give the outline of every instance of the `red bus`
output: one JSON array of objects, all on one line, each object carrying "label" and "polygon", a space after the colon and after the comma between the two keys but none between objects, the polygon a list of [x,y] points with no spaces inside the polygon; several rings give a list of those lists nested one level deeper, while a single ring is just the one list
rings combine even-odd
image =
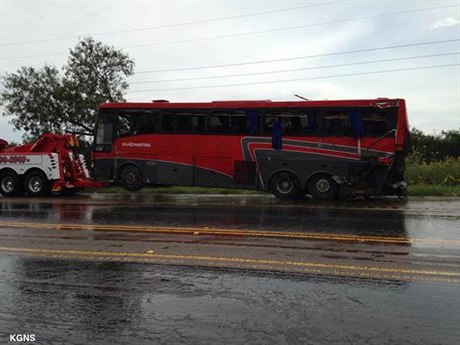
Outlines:
[{"label": "red bus", "polygon": [[268,100],[256,101],[218,101],[202,103],[172,103],[162,100],[149,103],[106,103],[100,105],[95,136],[95,147],[93,153],[93,178],[121,184],[126,190],[135,191],[146,185],[178,185],[271,190],[275,196],[281,199],[292,199],[307,194],[319,199],[331,199],[353,195],[394,195],[404,191],[406,184],[404,180],[404,157],[407,151],[409,133],[405,102],[401,99],[387,99],[304,101],[277,102]]}]

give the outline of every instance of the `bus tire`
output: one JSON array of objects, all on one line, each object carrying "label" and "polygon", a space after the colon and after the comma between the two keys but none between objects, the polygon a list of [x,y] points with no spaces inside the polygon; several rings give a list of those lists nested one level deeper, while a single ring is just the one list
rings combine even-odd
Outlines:
[{"label": "bus tire", "polygon": [[333,200],[337,198],[339,190],[339,185],[334,181],[330,175],[326,174],[317,174],[310,178],[308,182],[307,190],[309,194],[311,194],[313,198],[317,199],[326,200]]},{"label": "bus tire", "polygon": [[270,187],[272,192],[278,199],[283,200],[293,200],[299,197],[301,189],[300,187],[300,183],[298,179],[294,174],[287,172],[280,172],[275,174],[271,180]]},{"label": "bus tire", "polygon": [[9,197],[18,196],[23,194],[23,186],[20,178],[15,172],[11,171],[6,171],[1,173],[0,174],[0,193],[5,197]]},{"label": "bus tire", "polygon": [[26,174],[24,185],[26,192],[29,196],[43,196],[47,195],[51,193],[51,184],[44,173],[38,170],[34,170]]},{"label": "bus tire", "polygon": [[121,183],[122,187],[129,191],[137,191],[142,188],[143,184],[141,170],[140,172],[139,168],[133,165],[128,165],[123,168],[120,175],[121,179]]}]

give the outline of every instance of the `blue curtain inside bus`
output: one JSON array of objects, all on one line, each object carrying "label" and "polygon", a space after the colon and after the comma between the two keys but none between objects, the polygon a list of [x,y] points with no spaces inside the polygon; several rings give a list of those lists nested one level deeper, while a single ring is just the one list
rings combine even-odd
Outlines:
[{"label": "blue curtain inside bus", "polygon": [[282,120],[279,118],[274,120],[273,126],[272,141],[272,148],[276,150],[282,149]]},{"label": "blue curtain inside bus", "polygon": [[363,117],[362,112],[358,109],[352,109],[354,110],[349,110],[348,113],[350,123],[353,135],[355,139],[359,139],[364,136],[364,128]]},{"label": "blue curtain inside bus", "polygon": [[257,135],[258,133],[258,112],[256,111],[247,111],[246,113],[247,119],[248,117],[250,130],[251,135]]}]

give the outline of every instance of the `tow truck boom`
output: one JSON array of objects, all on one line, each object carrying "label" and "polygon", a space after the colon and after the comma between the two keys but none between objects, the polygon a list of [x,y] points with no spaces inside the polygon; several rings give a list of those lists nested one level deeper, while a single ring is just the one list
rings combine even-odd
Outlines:
[{"label": "tow truck boom", "polygon": [[83,188],[96,188],[105,186],[103,182],[90,180],[88,171],[82,154],[77,153],[78,141],[73,134],[44,134],[33,143],[14,147],[9,146],[5,140],[0,140],[0,193],[4,196],[17,196],[25,194],[32,196],[40,196],[47,195],[54,191],[64,194],[72,194]]}]

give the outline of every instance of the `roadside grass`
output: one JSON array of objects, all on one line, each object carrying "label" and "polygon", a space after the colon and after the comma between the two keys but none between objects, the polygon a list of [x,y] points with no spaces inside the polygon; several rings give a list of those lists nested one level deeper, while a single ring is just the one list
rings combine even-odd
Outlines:
[{"label": "roadside grass", "polygon": [[452,186],[460,186],[460,159],[449,158],[443,161],[429,163],[413,161],[409,160],[406,165],[406,179],[409,185],[429,185]]},{"label": "roadside grass", "polygon": [[419,184],[414,185],[409,185],[408,190],[408,196],[446,196],[460,197],[460,186],[439,185]]},{"label": "roadside grass", "polygon": [[449,158],[443,161],[441,161],[428,163],[421,161],[409,159],[406,166],[406,179],[409,185],[408,190],[410,196],[460,196],[460,159]]}]

